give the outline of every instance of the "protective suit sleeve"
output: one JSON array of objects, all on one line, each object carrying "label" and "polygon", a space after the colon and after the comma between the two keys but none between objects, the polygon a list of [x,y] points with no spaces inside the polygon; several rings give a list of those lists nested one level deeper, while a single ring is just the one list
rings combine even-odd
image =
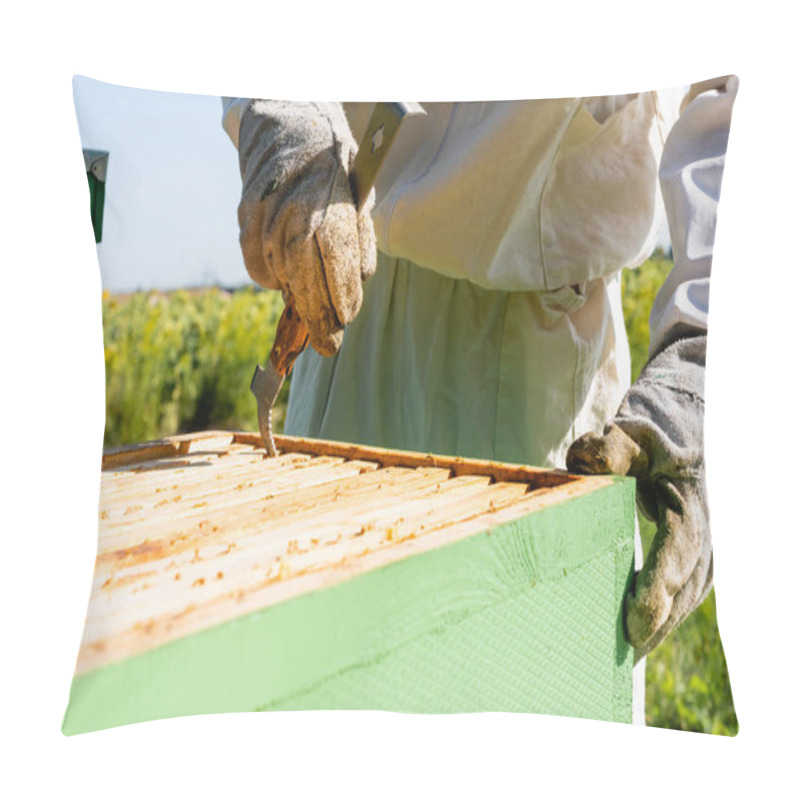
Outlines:
[{"label": "protective suit sleeve", "polygon": [[733,104],[738,90],[738,80],[734,75],[693,85],[684,99],[682,113],[667,137],[660,167],[659,176],[672,243],[674,266],[653,303],[650,318],[650,356],[654,355],[675,338],[675,329],[691,329],[698,333],[707,331],[710,274],[718,205]]}]

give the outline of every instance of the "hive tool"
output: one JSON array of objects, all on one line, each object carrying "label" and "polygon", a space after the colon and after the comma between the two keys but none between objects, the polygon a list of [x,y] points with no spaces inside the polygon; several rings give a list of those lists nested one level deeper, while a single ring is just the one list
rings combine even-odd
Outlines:
[{"label": "hive tool", "polygon": [[[297,311],[294,299],[290,294],[284,293],[285,307],[277,326],[274,343],[266,366],[257,365],[251,381],[250,389],[257,401],[258,424],[268,457],[277,455],[272,430],[272,409],[285,378],[291,371],[297,358],[307,345],[309,334]],[[408,116],[426,113],[418,103],[377,103],[359,147],[349,178],[353,196],[358,212],[362,209],[374,184],[380,168],[404,119]]]}]

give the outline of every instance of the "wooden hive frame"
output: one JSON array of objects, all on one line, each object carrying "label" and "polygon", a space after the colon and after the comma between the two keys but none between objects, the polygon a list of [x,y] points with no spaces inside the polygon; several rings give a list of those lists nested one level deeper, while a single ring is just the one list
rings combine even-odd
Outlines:
[{"label": "wooden hive frame", "polygon": [[75,733],[136,721],[194,713],[281,708],[382,708],[407,711],[521,710],[630,721],[632,654],[622,635],[620,605],[633,570],[634,482],[614,477],[583,477],[524,466],[276,436],[279,458],[267,459],[257,434],[210,431],[116,449],[103,455],[98,550],[90,603],[63,731]]}]

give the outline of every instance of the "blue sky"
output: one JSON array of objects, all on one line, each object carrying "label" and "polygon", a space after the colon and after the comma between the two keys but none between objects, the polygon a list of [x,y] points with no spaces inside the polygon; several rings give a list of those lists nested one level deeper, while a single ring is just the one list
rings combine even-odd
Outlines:
[{"label": "blue sky", "polygon": [[236,213],[241,186],[236,150],[221,127],[221,101],[219,97],[149,91],[117,86],[78,76],[72,82],[82,147],[109,151],[102,243],[97,246],[103,288],[112,292],[213,284],[232,286],[250,283],[239,249]]}]

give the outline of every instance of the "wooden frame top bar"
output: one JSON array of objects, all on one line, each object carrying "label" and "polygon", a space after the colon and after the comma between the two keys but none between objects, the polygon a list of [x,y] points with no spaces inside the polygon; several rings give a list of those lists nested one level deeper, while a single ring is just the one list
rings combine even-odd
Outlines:
[{"label": "wooden frame top bar", "polygon": [[[375,461],[381,468],[392,466],[441,468],[450,470],[454,477],[465,475],[485,475],[496,481],[509,481],[530,483],[532,488],[554,487],[587,478],[559,470],[551,470],[525,465],[517,465],[488,460],[420,453],[325,440],[276,435],[275,442],[279,454],[292,453],[333,456],[351,460]],[[106,450],[103,454],[102,470],[110,470],[156,459],[190,454],[207,447],[213,450],[236,444],[244,444],[259,448],[264,446],[259,433],[228,431],[205,431],[168,437],[163,439]]]}]

